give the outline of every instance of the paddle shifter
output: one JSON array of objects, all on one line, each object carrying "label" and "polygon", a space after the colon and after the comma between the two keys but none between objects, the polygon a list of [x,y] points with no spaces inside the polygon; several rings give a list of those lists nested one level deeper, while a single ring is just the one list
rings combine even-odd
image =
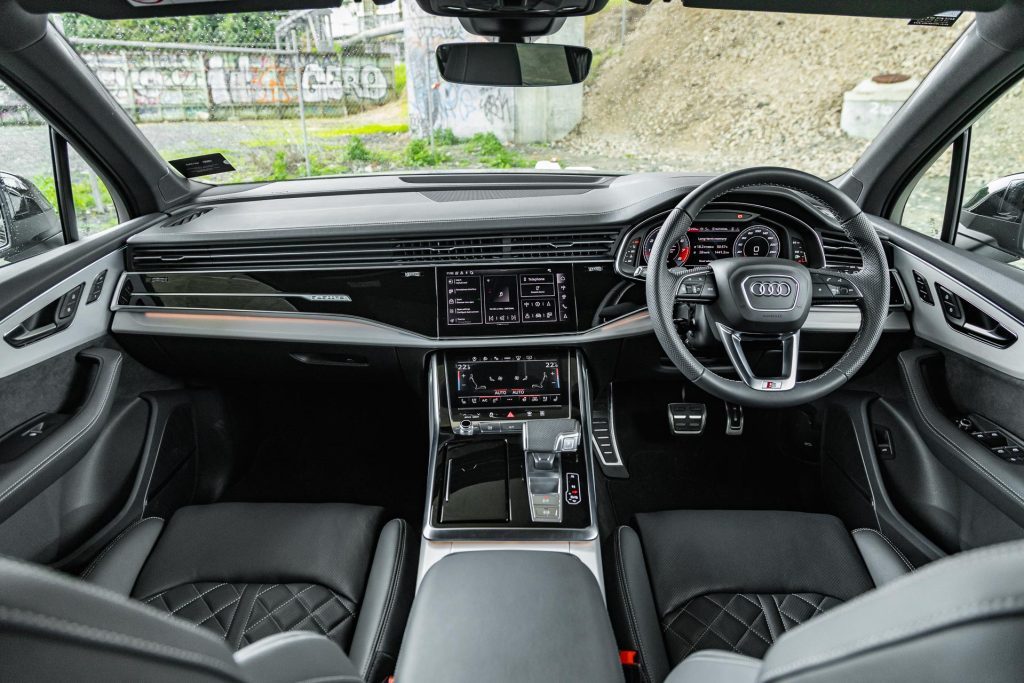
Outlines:
[{"label": "paddle shifter", "polygon": [[562,484],[561,453],[575,452],[580,445],[581,429],[579,421],[574,419],[542,419],[524,421],[523,448],[525,452],[525,470],[532,520],[536,522],[562,522]]}]

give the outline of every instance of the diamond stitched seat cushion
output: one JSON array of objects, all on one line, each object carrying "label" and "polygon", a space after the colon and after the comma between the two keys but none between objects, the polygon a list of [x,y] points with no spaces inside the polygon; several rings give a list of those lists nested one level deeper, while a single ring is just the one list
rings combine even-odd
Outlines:
[{"label": "diamond stitched seat cushion", "polygon": [[267,636],[291,630],[305,630],[326,635],[348,653],[351,646],[370,568],[384,516],[382,508],[340,504],[243,504],[229,503],[182,508],[170,519],[147,560],[132,591],[132,596],[222,636],[234,650]]},{"label": "diamond stitched seat cushion", "polygon": [[716,593],[698,596],[667,616],[662,625],[671,661],[679,661],[696,651],[707,649],[721,649],[760,658],[782,633],[842,603],[838,599],[816,593],[769,594],[747,593]]},{"label": "diamond stitched seat cushion", "polygon": [[324,635],[344,647],[350,640],[355,624],[356,603],[321,585],[309,583],[259,584],[199,582],[175,587],[144,600],[148,604],[209,630],[226,639],[229,645],[236,650],[269,635],[294,630],[305,630]]},{"label": "diamond stitched seat cushion", "polygon": [[637,514],[636,521],[669,664],[675,664],[692,653],[706,649],[722,649],[760,658],[784,632],[874,587],[873,581],[849,533],[837,518],[825,515],[772,511],[674,511]]}]

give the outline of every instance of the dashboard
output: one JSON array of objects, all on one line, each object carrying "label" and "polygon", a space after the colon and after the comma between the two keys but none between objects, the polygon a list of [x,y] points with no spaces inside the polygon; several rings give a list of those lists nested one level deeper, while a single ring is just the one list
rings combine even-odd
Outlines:
[{"label": "dashboard", "polygon": [[[150,343],[153,356],[180,353],[183,361],[196,362],[185,338],[299,342],[317,345],[348,345],[345,354],[306,348],[290,351],[311,366],[364,367],[385,361],[389,349],[429,349],[569,347],[651,336],[644,281],[652,249],[669,209],[705,178],[664,174],[626,176],[517,174],[344,178],[270,185],[237,191],[221,189],[199,204],[185,208],[129,238],[113,304],[115,333]],[[759,188],[730,194],[708,207],[671,251],[664,266],[694,266],[733,256],[785,258],[814,267],[857,270],[860,253],[821,207],[782,188]],[[856,332],[859,311],[835,306],[812,312],[807,329],[828,332]],[[514,401],[524,387],[516,385],[516,376],[534,378],[536,367],[524,372],[500,372],[486,390],[501,387],[500,401]],[[495,400],[468,392],[466,400]]]},{"label": "dashboard", "polygon": [[[733,257],[769,257],[790,259],[808,266],[824,266],[824,254],[820,238],[810,227],[787,216],[770,216],[766,211],[758,212],[737,208],[708,210],[701,213],[681,239],[670,247],[666,265],[670,267],[707,265],[717,259]],[[656,239],[669,212],[662,212],[641,222],[626,235],[616,257],[616,270],[625,277],[643,279],[651,263],[651,255]]]}]

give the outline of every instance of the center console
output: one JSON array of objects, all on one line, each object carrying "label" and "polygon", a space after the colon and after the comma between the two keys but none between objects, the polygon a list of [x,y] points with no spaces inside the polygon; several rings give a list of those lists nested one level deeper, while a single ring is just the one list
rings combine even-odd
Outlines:
[{"label": "center console", "polygon": [[[622,681],[622,672],[606,608],[597,521],[595,475],[588,372],[582,353],[572,348],[545,347],[471,348],[435,351],[428,366],[431,436],[427,497],[416,594],[397,669],[397,678],[456,681],[580,680]],[[450,270],[440,273],[448,298],[444,321],[450,334],[473,327],[477,336],[508,329],[516,336],[529,325],[542,334],[573,324],[571,273],[554,268],[507,271]],[[559,291],[568,291],[564,309]]]},{"label": "center console", "polygon": [[588,376],[583,356],[573,348],[471,348],[438,352],[431,357],[428,376],[430,403],[431,441],[428,469],[428,486],[418,578],[445,556],[467,550],[498,549],[557,551],[580,558],[603,590],[597,522]]},{"label": "center console", "polygon": [[424,535],[428,540],[592,540],[597,536],[593,488],[593,471],[588,442],[584,437],[588,406],[585,369],[575,351],[514,349],[453,351],[435,356],[432,363],[434,443],[430,471],[430,490]]}]

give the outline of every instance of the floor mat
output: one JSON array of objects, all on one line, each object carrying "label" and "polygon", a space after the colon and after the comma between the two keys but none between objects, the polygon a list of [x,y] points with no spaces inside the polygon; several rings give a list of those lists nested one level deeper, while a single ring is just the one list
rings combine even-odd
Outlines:
[{"label": "floor mat", "polygon": [[342,502],[384,506],[391,515],[402,517],[417,527],[421,524],[425,497],[428,442],[426,409],[406,411],[397,424],[394,410],[382,408],[391,397],[373,386],[304,385],[262,386],[248,399],[255,404],[245,438],[254,457],[222,499],[227,500],[261,502]]},{"label": "floor mat", "polygon": [[709,410],[705,432],[699,436],[674,436],[669,433],[666,403],[681,401],[681,383],[615,383],[615,439],[630,471],[630,479],[606,481],[616,524],[625,524],[637,512],[679,509],[765,509],[818,511],[822,508],[817,465],[787,457],[785,432],[791,416],[788,411],[745,410],[744,434],[729,437],[725,433],[725,409],[722,401],[688,389],[687,401],[706,402]]}]

